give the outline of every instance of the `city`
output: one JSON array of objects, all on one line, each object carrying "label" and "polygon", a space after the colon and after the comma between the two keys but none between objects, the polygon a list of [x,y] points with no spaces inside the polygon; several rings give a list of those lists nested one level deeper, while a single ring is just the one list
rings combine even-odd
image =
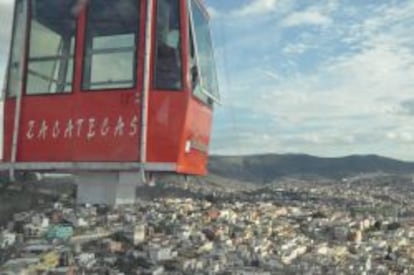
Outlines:
[{"label": "city", "polygon": [[39,209],[16,213],[5,225],[0,236],[1,252],[1,274],[341,274],[412,274],[414,270],[414,207],[410,203],[414,197],[412,177],[376,173],[335,180],[329,179],[303,179],[285,178],[264,185],[236,182],[216,176],[190,182],[167,178],[151,186],[142,187],[138,194],[138,202],[134,205],[119,206],[112,209],[102,206],[86,205],[75,207],[68,197],[60,202],[45,202]]}]

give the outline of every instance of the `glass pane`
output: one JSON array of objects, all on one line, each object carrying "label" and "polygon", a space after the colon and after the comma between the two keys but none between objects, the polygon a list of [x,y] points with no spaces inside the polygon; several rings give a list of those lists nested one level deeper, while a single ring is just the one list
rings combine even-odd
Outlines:
[{"label": "glass pane", "polygon": [[155,87],[159,89],[174,90],[182,89],[182,77],[181,54],[180,48],[181,44],[180,39],[180,23],[179,0],[159,0],[157,8],[157,33],[156,48],[155,81]]},{"label": "glass pane", "polygon": [[[134,58],[134,54],[135,53],[131,52],[107,54],[97,54],[92,56],[91,76],[92,81],[90,88],[93,89],[101,89],[105,87],[110,88],[125,88],[133,86],[134,72],[133,64],[131,62]],[[103,71],[102,68],[107,68]]]},{"label": "glass pane", "polygon": [[12,46],[10,54],[10,60],[7,78],[7,89],[6,89],[8,97],[12,97],[16,96],[17,92],[21,90],[22,76],[22,60],[24,52],[25,41],[26,11],[27,13],[26,1],[17,1],[16,3],[14,28],[13,31]]},{"label": "glass pane", "polygon": [[197,82],[200,86],[193,87],[195,94],[200,93],[199,89],[204,93],[217,100],[220,98],[219,94],[217,77],[215,64],[214,59],[214,55],[208,22],[208,19],[199,6],[196,1],[193,0],[191,6],[192,17],[193,23],[196,48],[196,55],[198,67],[198,71],[192,74],[197,74],[199,78],[199,82]]},{"label": "glass pane", "polygon": [[121,34],[119,35],[97,37],[96,36],[93,40],[93,48],[96,49],[110,49],[118,47],[121,48],[125,48],[130,47],[135,45],[135,38],[134,34]]},{"label": "glass pane", "polygon": [[76,0],[64,0],[60,1],[52,0],[32,0],[32,7],[29,55],[27,77],[27,86],[26,93],[31,95],[34,94],[59,93],[68,92],[72,91],[74,50],[76,25],[76,20],[71,13],[72,8],[76,4]]},{"label": "glass pane", "polygon": [[129,88],[135,86],[136,64],[136,52],[139,18],[139,1],[135,0],[120,0],[116,1],[108,0],[90,0],[87,15],[87,28],[85,42],[85,50],[84,67],[82,88],[85,90]]},{"label": "glass pane", "polygon": [[199,71],[200,71],[197,62],[195,53],[195,49],[192,30],[191,27],[189,31],[190,35],[190,71],[191,81],[193,89],[193,94],[199,99],[203,102],[210,105],[212,104],[212,101],[206,93],[204,93],[201,87]]}]

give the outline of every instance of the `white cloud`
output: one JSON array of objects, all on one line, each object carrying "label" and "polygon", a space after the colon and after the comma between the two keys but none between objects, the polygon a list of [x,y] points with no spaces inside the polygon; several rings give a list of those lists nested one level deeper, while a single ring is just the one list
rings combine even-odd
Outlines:
[{"label": "white cloud", "polygon": [[[400,102],[412,98],[412,87],[414,87],[414,55],[410,56],[387,49],[386,44],[373,49],[367,49],[362,52],[343,58],[335,58],[324,64],[309,75],[302,74],[297,77],[286,77],[273,86],[270,91],[266,87],[267,91],[262,93],[265,98],[260,95],[253,106],[257,106],[258,110],[265,111],[270,114],[281,113],[288,117],[290,122],[295,122],[299,128],[306,126],[309,120],[324,120],[326,127],[338,127],[341,123],[345,131],[353,131],[359,127],[364,128],[363,124],[370,120],[372,128],[372,123],[380,125],[398,123],[398,119],[391,116],[389,110],[393,110],[393,106],[400,106]],[[348,126],[338,120],[338,117],[351,117],[354,116],[365,116],[369,118],[356,121],[349,120]],[[384,103],[377,102],[378,98],[390,96],[393,98]]]},{"label": "white cloud", "polygon": [[[414,3],[407,3],[392,7],[392,3],[379,7],[367,16],[361,13],[358,20],[338,22],[333,14],[326,16],[327,12],[318,6],[307,10],[313,13],[296,12],[283,20],[285,26],[291,26],[315,24],[332,24],[323,34],[315,31],[312,38],[289,40],[282,49],[283,53],[288,54],[284,60],[274,59],[286,65],[296,56],[307,51],[307,57],[317,57],[323,62],[312,64],[312,70],[302,71],[297,68],[288,72],[280,66],[268,70],[268,64],[263,64],[262,69],[254,72],[250,69],[243,70],[233,82],[238,84],[238,88],[230,89],[226,104],[245,108],[249,114],[259,113],[273,122],[263,122],[253,131],[240,122],[239,131],[257,135],[245,135],[242,142],[237,144],[237,148],[242,147],[245,151],[256,152],[259,145],[254,139],[263,135],[273,137],[269,140],[259,138],[261,147],[274,152],[294,151],[327,156],[357,153],[376,153],[403,159],[414,159],[414,128],[401,125],[414,125],[414,116],[407,103],[414,102],[413,90],[414,84],[414,40],[412,40]],[[227,151],[236,150],[229,141]],[[303,64],[299,57],[296,62],[299,67]],[[261,39],[263,44],[267,39]]]},{"label": "white cloud", "polygon": [[305,11],[295,12],[289,15],[285,18],[284,18],[282,22],[282,26],[287,27],[294,27],[304,25],[327,25],[331,23],[332,23],[332,19],[329,17],[321,13],[321,11],[315,10],[307,10]]},{"label": "white cloud", "polygon": [[213,18],[217,17],[221,15],[221,12],[214,8],[210,6],[208,6],[207,9],[208,12],[210,17]]},{"label": "white cloud", "polygon": [[302,54],[312,47],[308,44],[302,43],[298,43],[296,44],[289,44],[285,47],[282,50],[283,53],[288,54],[298,55]]},{"label": "white cloud", "polygon": [[268,13],[274,11],[277,7],[279,3],[279,0],[251,0],[250,3],[243,6],[238,10],[234,12],[235,15],[240,16],[247,16],[258,15]]},{"label": "white cloud", "polygon": [[274,71],[268,69],[265,69],[261,70],[261,72],[270,78],[277,81],[281,80],[281,76],[274,72]]},{"label": "white cloud", "polygon": [[410,143],[408,144],[414,143],[414,132],[412,128],[410,127],[403,127],[394,129],[393,130],[386,133],[386,138],[393,142],[404,143]]}]

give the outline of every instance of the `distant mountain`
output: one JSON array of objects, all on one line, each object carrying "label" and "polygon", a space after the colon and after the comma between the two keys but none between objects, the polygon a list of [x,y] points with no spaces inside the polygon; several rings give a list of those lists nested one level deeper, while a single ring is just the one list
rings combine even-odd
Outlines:
[{"label": "distant mountain", "polygon": [[210,174],[217,175],[227,178],[262,183],[270,182],[281,177],[299,177],[303,178],[320,177],[338,179],[363,173],[370,173],[381,172],[393,174],[401,174],[414,173],[414,162],[406,162],[374,155],[353,155],[345,157],[331,158],[325,158],[302,154],[267,154],[265,155],[237,156],[214,156],[210,157],[209,168]]}]

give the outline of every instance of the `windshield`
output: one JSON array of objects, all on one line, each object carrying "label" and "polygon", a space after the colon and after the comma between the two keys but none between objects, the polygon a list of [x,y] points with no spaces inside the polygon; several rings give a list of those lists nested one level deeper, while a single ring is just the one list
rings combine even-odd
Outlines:
[{"label": "windshield", "polygon": [[192,21],[191,38],[194,45],[193,45],[195,53],[195,60],[192,60],[193,64],[196,62],[198,69],[197,74],[199,78],[193,81],[195,95],[203,93],[215,101],[220,101],[216,70],[213,48],[207,14],[202,9],[198,1],[191,0],[190,2]]}]

